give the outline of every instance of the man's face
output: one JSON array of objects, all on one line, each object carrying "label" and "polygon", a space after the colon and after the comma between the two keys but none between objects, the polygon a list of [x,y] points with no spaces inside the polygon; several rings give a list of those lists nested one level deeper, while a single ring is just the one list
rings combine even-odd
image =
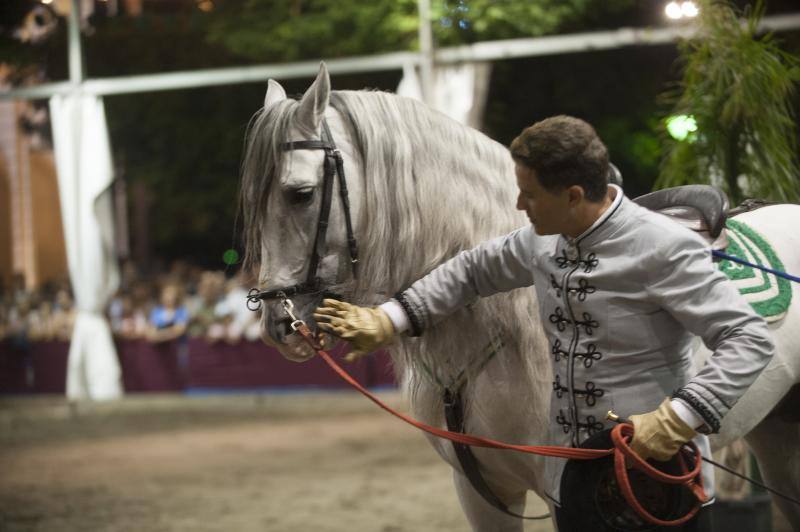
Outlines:
[{"label": "man's face", "polygon": [[569,213],[571,212],[568,189],[552,191],[546,190],[540,183],[533,169],[517,163],[515,167],[519,192],[517,203],[517,209],[525,211],[537,234],[546,235],[566,233],[570,226]]}]

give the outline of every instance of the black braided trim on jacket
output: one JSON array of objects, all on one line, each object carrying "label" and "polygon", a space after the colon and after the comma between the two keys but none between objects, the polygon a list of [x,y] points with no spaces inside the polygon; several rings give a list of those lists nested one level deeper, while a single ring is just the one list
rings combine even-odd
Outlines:
[{"label": "black braided trim on jacket", "polygon": [[393,296],[398,302],[401,305],[409,320],[410,326],[410,336],[415,337],[421,336],[423,330],[422,321],[402,292],[399,292]]},{"label": "black braided trim on jacket", "polygon": [[681,388],[673,393],[671,397],[673,399],[678,399],[685,402],[698,414],[699,414],[705,423],[710,429],[710,433],[718,433],[720,429],[720,420],[711,410],[708,406],[695,395],[684,388]]}]

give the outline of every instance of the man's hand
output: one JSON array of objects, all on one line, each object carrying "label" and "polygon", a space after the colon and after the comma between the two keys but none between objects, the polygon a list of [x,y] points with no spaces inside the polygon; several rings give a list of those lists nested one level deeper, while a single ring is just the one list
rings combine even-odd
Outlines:
[{"label": "man's hand", "polygon": [[631,448],[643,459],[651,458],[661,461],[667,461],[677,453],[683,444],[692,439],[696,434],[695,430],[688,426],[675,412],[671,406],[669,399],[665,399],[657,410],[645,414],[629,416],[634,428],[634,433]]},{"label": "man's hand", "polygon": [[376,307],[371,308],[361,307],[333,299],[323,299],[323,306],[317,308],[313,315],[319,328],[348,341],[351,345],[351,351],[345,358],[349,363],[387,344],[396,334],[392,321],[384,311]]}]

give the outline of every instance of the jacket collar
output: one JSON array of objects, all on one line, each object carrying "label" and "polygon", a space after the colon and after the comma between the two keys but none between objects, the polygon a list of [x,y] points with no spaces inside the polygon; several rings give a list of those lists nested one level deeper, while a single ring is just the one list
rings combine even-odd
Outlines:
[{"label": "jacket collar", "polygon": [[613,232],[622,224],[625,217],[621,213],[626,210],[630,201],[624,195],[622,190],[619,186],[612,184],[607,185],[615,191],[616,195],[612,203],[606,211],[586,230],[580,235],[573,239],[562,235],[568,245],[575,246],[582,246],[591,245],[602,240],[608,235]]}]

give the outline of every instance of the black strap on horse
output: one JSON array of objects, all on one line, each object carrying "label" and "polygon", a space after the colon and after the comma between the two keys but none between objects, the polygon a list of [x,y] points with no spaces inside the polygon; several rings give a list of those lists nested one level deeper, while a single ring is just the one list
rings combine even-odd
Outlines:
[{"label": "black strap on horse", "polygon": [[264,291],[254,288],[248,293],[247,302],[249,310],[258,310],[262,300],[278,299],[283,297],[288,298],[301,294],[319,293],[323,284],[317,273],[319,265],[326,252],[327,236],[333,193],[334,176],[339,175],[339,193],[345,218],[348,246],[354,278],[358,276],[358,252],[352,224],[348,191],[341,152],[334,143],[327,121],[322,119],[321,140],[308,140],[285,142],[282,146],[283,151],[304,150],[324,150],[322,197],[316,235],[310,257],[307,276],[304,282],[290,286]]},{"label": "black strap on horse", "polygon": [[[550,518],[550,513],[539,516],[524,516],[511,511],[495,493],[491,490],[479,469],[478,462],[472,451],[470,446],[452,441],[452,444],[462,470],[473,488],[488,504],[500,511],[512,517],[529,520],[540,520]],[[445,415],[448,431],[464,433],[464,418],[463,405],[460,390],[452,391],[445,388],[444,397]]]}]

